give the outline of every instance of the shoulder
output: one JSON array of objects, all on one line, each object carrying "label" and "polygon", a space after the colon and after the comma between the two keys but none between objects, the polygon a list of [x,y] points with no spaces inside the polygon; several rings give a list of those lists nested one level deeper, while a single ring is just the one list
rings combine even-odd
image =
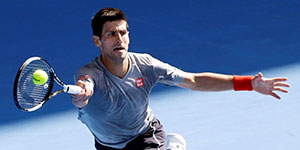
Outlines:
[{"label": "shoulder", "polygon": [[102,68],[98,63],[98,61],[99,57],[95,57],[97,58],[94,58],[94,60],[85,65],[78,70],[79,71],[95,70],[104,70]]},{"label": "shoulder", "polygon": [[139,53],[129,52],[128,55],[130,58],[138,64],[152,64],[154,58],[149,54],[145,53]]},{"label": "shoulder", "polygon": [[97,56],[94,60],[83,66],[76,72],[76,76],[79,77],[84,75],[88,75],[94,78],[96,75],[97,74],[101,73],[102,71],[103,73],[103,68],[99,65],[97,61],[98,61],[98,57]]}]

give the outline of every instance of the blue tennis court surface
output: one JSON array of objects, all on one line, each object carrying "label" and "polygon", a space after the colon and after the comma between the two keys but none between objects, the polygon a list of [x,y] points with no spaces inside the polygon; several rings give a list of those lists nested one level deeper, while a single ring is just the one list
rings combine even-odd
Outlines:
[{"label": "blue tennis court surface", "polygon": [[291,87],[288,94],[279,93],[282,97],[281,101],[253,92],[198,92],[160,85],[154,88],[151,97],[151,107],[156,117],[160,119],[167,132],[174,132],[183,135],[187,141],[189,150],[267,150],[298,150],[300,146],[300,104],[299,99],[300,79],[300,0],[285,1],[275,0],[252,0],[239,1],[233,0],[223,1],[219,0],[205,1],[137,1],[99,1],[93,0],[86,2],[77,0],[55,1],[13,1],[1,2],[0,8],[0,44],[2,53],[0,57],[1,74],[0,83],[1,108],[0,125],[0,149],[15,150],[20,149],[31,150],[70,149],[74,150],[93,149],[93,138],[86,127],[78,120],[76,110],[72,105],[67,94],[58,96],[46,103],[44,108],[32,113],[26,113],[18,110],[14,104],[12,95],[14,78],[18,68],[25,59],[32,56],[40,56],[48,60],[59,77],[66,83],[73,83],[73,75],[78,68],[99,55],[99,50],[92,44],[92,33],[90,27],[90,20],[93,14],[103,7],[117,7],[123,10],[127,16],[129,24],[131,42],[129,51],[148,53],[157,58],[187,71],[194,72],[202,72],[207,71],[230,74],[249,74],[253,75],[260,71],[267,77],[288,77]]},{"label": "blue tennis court surface", "polygon": [[[264,150],[268,149],[277,150],[296,150],[300,148],[300,121],[299,117],[300,109],[299,96],[298,91],[300,84],[299,76],[300,72],[300,64],[298,64],[264,71],[266,76],[279,76],[282,74],[288,74],[290,81],[294,85],[290,89],[290,93],[282,96],[282,100],[279,101],[267,96],[263,96],[253,92],[223,92],[217,93],[195,92],[187,90],[176,89],[154,93],[151,97],[151,107],[155,115],[161,120],[167,132],[174,132],[183,135],[187,141],[188,145],[188,149],[194,150],[198,149],[215,150],[223,149],[238,150]],[[89,149],[93,149],[93,137],[89,132],[86,127],[77,120],[77,112],[73,110],[69,111],[43,116],[37,118],[4,125],[0,129],[0,145],[6,149],[20,149],[37,150],[70,149],[74,150]]]}]

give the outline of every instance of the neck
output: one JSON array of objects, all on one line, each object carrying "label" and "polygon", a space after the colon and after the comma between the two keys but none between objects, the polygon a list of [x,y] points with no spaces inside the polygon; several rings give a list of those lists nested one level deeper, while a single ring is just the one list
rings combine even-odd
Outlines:
[{"label": "neck", "polygon": [[122,79],[122,77],[123,79],[128,71],[129,67],[129,61],[128,59],[130,58],[126,57],[122,62],[118,62],[110,61],[109,60],[102,57],[101,56],[101,60],[105,67],[114,75]]}]

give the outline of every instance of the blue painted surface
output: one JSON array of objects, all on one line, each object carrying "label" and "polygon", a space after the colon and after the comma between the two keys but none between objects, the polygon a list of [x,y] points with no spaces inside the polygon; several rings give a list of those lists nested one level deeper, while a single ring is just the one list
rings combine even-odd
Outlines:
[{"label": "blue painted surface", "polygon": [[[54,1],[13,0],[9,1],[0,1],[0,44],[2,53],[0,57],[1,76],[0,95],[2,99],[0,103],[1,108],[0,127],[4,130],[11,126],[18,127],[18,123],[29,121],[30,126],[34,126],[34,119],[46,116],[53,115],[75,110],[71,103],[68,95],[61,95],[48,102],[46,106],[36,112],[30,113],[23,113],[15,107],[12,94],[14,78],[18,67],[30,56],[40,56],[48,60],[54,68],[58,76],[66,83],[73,83],[73,75],[79,67],[90,61],[101,53],[92,43],[92,34],[90,26],[90,20],[93,14],[103,7],[118,7],[126,13],[130,27],[130,34],[131,40],[130,51],[148,53],[161,60],[169,63],[186,71],[195,72],[209,71],[232,74],[245,74],[254,73],[268,69],[280,67],[284,69],[287,66],[299,63],[300,49],[300,15],[300,0],[285,1],[275,0],[251,0],[239,1],[235,0],[223,1],[219,0],[205,1],[160,1],[156,0],[150,1],[140,1],[136,0],[128,1],[117,0],[113,1],[100,1],[92,0],[87,2],[76,0]],[[190,149],[199,148],[210,149],[209,141],[218,143],[218,139],[226,143],[225,136],[233,138],[229,128],[225,133],[221,130],[214,131],[222,134],[215,142],[212,136],[207,139],[208,145],[200,145],[205,140],[204,136],[200,141],[191,143],[196,135],[186,134],[197,131],[206,132],[210,131],[203,131],[201,126],[191,126],[192,132],[181,126],[173,127],[166,121],[166,126],[174,131],[174,128],[181,128],[191,144]],[[296,96],[298,92],[287,94],[292,96],[285,102],[287,111],[297,106]],[[152,92],[156,95],[178,89],[158,85]],[[299,75],[295,66],[292,70],[286,70],[273,75],[287,76],[291,75],[295,76]],[[185,119],[193,120],[199,112],[188,112],[194,109],[184,109],[188,115],[184,115]],[[214,95],[205,103],[213,103],[224,97],[223,93]],[[289,137],[299,138],[299,128],[286,132]],[[217,117],[212,114],[207,122],[207,126],[215,120],[231,116],[223,116]],[[224,105],[208,105],[206,109],[217,110]],[[293,122],[296,116],[289,115],[291,120],[287,120],[285,125],[298,122]],[[198,108],[197,103],[190,99],[189,108],[193,107]],[[251,96],[252,100],[247,103],[262,99],[259,95]],[[242,118],[249,115],[247,110],[244,115],[238,115],[237,118]],[[259,124],[264,121],[262,117],[258,120],[253,119]],[[228,104],[235,105],[237,101],[231,100]],[[155,98],[152,102],[160,103],[159,98]],[[252,138],[265,139],[254,134]],[[287,137],[282,142],[292,145],[291,141],[284,141]],[[171,118],[172,110],[170,114],[162,117]],[[180,103],[171,107],[181,107]],[[242,103],[236,107],[246,107]],[[168,109],[163,106],[155,109]],[[57,123],[54,118],[50,124]],[[237,95],[230,95],[228,100]],[[183,95],[194,95],[189,92]],[[228,143],[225,147],[236,143]],[[268,103],[263,107],[270,107]],[[15,137],[11,136],[12,142]],[[292,80],[299,83],[297,79]],[[80,122],[75,122],[81,126]],[[39,134],[43,134],[41,129]],[[46,134],[47,137],[52,135]],[[239,129],[243,126],[239,125]]]},{"label": "blue painted surface", "polygon": [[[271,97],[258,94],[254,92],[235,92],[231,91],[223,92],[198,92],[182,89],[165,90],[162,92],[156,92],[151,95],[151,107],[154,113],[161,121],[166,131],[181,134],[187,140],[187,150],[194,150],[204,149],[209,150],[218,150],[222,149],[227,150],[264,150],[268,149],[277,150],[298,150],[300,147],[300,121],[299,117],[300,109],[299,96],[300,82],[299,78],[300,72],[300,63],[296,64],[267,70],[262,70],[267,77],[279,76],[286,74],[292,86],[289,90],[289,94],[281,94],[283,100],[279,101]],[[70,149],[74,150],[93,149],[93,137],[85,126],[76,119],[77,115],[76,110],[70,110],[25,120],[0,126],[0,148],[13,150],[17,149],[36,150]]]}]

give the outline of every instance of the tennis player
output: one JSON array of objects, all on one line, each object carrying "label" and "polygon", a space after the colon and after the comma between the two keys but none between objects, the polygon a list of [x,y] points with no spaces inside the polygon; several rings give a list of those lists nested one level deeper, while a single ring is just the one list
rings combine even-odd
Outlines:
[{"label": "tennis player", "polygon": [[76,83],[83,88],[82,92],[77,95],[71,95],[73,104],[79,108],[79,120],[87,126],[95,138],[95,147],[99,150],[149,150],[155,149],[166,150],[165,142],[166,136],[163,128],[159,120],[154,116],[149,107],[149,95],[153,86],[158,82],[199,91],[249,90],[253,90],[260,93],[272,96],[279,99],[281,98],[273,91],[289,92],[282,87],[290,87],[286,82],[288,78],[264,78],[261,72],[254,76],[237,76],[212,73],[190,73],[180,70],[153,57],[148,54],[133,53],[128,51],[130,41],[127,21],[125,15],[121,10],[114,8],[104,8],[97,13],[92,19],[91,23],[93,31],[93,42],[100,49],[101,55],[83,67],[79,69],[75,76]]}]

